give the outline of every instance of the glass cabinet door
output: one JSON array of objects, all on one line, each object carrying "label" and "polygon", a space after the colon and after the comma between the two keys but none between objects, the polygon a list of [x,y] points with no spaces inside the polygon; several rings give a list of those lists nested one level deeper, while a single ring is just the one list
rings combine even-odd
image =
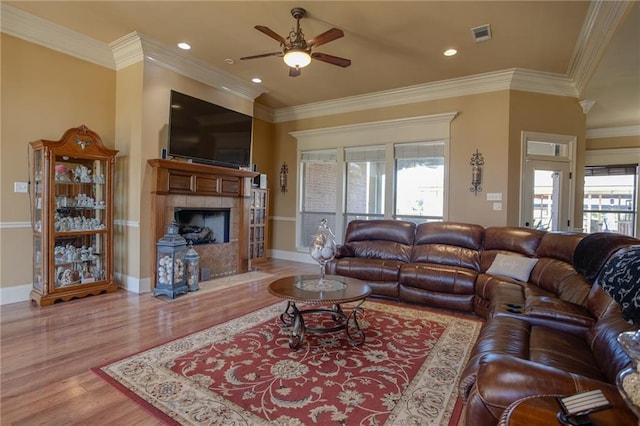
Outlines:
[{"label": "glass cabinet door", "polygon": [[31,194],[32,223],[33,229],[33,287],[42,293],[46,271],[45,271],[43,256],[44,251],[42,234],[43,230],[43,203],[45,202],[43,198],[44,194],[43,187],[43,165],[42,150],[38,150],[33,152],[33,172],[32,181],[34,184]]},{"label": "glass cabinet door", "polygon": [[105,216],[107,195],[106,190],[106,181],[107,165],[105,160],[80,158],[56,155],[53,163],[54,181],[54,197],[51,201],[54,205],[54,268],[52,280],[55,289],[71,286],[94,283],[105,279],[107,240],[107,221]]}]

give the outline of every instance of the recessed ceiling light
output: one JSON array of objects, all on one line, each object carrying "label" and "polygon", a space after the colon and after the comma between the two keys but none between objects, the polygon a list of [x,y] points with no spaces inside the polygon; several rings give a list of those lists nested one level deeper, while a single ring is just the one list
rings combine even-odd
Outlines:
[{"label": "recessed ceiling light", "polygon": [[447,56],[453,56],[457,54],[457,50],[455,49],[449,49],[445,51],[444,50],[444,55]]},{"label": "recessed ceiling light", "polygon": [[254,77],[250,80],[254,83],[262,83],[262,79],[258,77]]},{"label": "recessed ceiling light", "polygon": [[191,49],[191,45],[185,42],[181,42],[177,44],[178,47],[183,50],[189,50]]}]

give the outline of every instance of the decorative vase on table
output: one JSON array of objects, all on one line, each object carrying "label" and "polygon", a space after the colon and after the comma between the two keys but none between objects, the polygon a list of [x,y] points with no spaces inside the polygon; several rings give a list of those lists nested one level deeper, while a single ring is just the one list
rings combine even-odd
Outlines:
[{"label": "decorative vase on table", "polygon": [[325,264],[335,257],[337,248],[335,241],[335,236],[327,224],[327,219],[322,219],[317,231],[313,236],[311,241],[310,252],[311,257],[320,264],[321,270],[321,275],[320,284],[325,283]]}]

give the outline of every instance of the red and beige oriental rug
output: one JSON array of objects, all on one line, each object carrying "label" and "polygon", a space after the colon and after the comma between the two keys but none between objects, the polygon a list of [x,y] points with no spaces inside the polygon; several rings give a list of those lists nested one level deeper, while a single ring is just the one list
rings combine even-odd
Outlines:
[{"label": "red and beige oriental rug", "polygon": [[[300,350],[292,351],[288,345],[289,334],[278,320],[287,303],[279,303],[230,321],[178,339],[98,368],[94,370],[166,423],[190,425],[226,424],[247,425],[326,425],[331,424],[364,425],[448,425],[455,416],[458,379],[481,327],[481,322],[426,310],[366,301],[359,322],[366,335],[366,342],[358,348],[349,344],[343,331],[330,334],[307,334]],[[316,321],[332,321],[326,315]]]}]

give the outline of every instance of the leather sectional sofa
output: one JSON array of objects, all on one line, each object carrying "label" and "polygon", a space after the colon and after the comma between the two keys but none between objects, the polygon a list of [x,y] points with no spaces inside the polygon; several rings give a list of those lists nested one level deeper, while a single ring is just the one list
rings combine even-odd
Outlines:
[{"label": "leather sectional sofa", "polygon": [[598,275],[605,264],[615,254],[630,248],[640,255],[640,240],[614,233],[583,234],[579,233],[559,233],[513,227],[484,227],[474,224],[435,222],[417,225],[411,222],[389,220],[351,221],[336,257],[325,266],[327,273],[357,278],[369,283],[375,296],[474,314],[486,321],[461,378],[460,395],[465,403],[464,418],[467,425],[496,425],[509,405],[527,397],[552,394],[567,395],[593,389],[602,389],[614,406],[624,408],[632,425],[638,421],[626,407],[615,386],[615,376],[632,362],[615,339],[620,332],[639,329],[622,313],[622,308],[598,282]]}]

